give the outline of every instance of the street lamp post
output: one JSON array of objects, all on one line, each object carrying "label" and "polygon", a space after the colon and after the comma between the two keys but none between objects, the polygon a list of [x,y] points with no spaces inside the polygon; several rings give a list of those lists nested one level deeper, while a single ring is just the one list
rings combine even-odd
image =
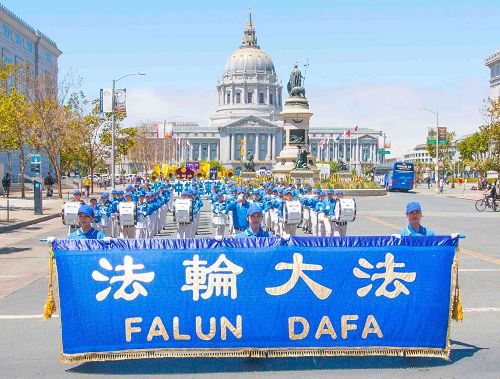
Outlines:
[{"label": "street lamp post", "polygon": [[[167,121],[171,120],[175,118],[184,117],[182,116],[172,116],[164,120],[164,126],[163,130],[164,134],[163,139],[163,160],[164,164],[167,160],[166,157],[166,127]],[[169,163],[171,163],[170,160],[169,158]],[[171,153],[170,155],[172,155]]]},{"label": "street lamp post", "polygon": [[432,113],[436,115],[436,152],[435,177],[435,184],[436,186],[435,191],[436,193],[440,193],[439,188],[439,112],[437,112],[427,108],[421,108],[421,109]]},{"label": "street lamp post", "polygon": [[115,135],[115,84],[120,80],[126,77],[130,76],[141,75],[141,76],[146,74],[140,72],[128,74],[123,76],[118,79],[113,79],[112,84],[112,126],[111,139],[112,148],[111,146],[112,164],[112,171],[111,175],[112,183],[112,188],[114,189],[116,188],[115,179],[116,160]]}]

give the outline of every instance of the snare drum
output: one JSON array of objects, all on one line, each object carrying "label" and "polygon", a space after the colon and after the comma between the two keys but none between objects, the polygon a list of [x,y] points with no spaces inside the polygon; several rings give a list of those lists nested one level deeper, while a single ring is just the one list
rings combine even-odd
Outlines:
[{"label": "snare drum", "polygon": [[179,198],[175,200],[175,207],[174,205],[175,213],[175,219],[177,223],[191,223],[192,221],[192,200],[190,199],[183,199]]},{"label": "snare drum", "polygon": [[291,225],[297,225],[301,222],[302,216],[302,207],[300,201],[285,201],[283,212],[283,220],[284,224]]},{"label": "snare drum", "polygon": [[227,224],[228,219],[227,214],[212,214],[212,222],[213,226],[222,226]]},{"label": "snare drum", "polygon": [[120,222],[121,226],[134,226],[136,223],[136,204],[133,202],[122,202],[118,204],[118,209],[120,217]]},{"label": "snare drum", "polygon": [[81,202],[66,202],[63,207],[63,211],[64,215],[63,221],[64,225],[74,226],[78,226],[79,224],[77,217],[79,207],[81,206]]},{"label": "snare drum", "polygon": [[356,217],[356,204],[355,199],[351,198],[345,198],[341,199],[337,199],[335,207],[335,222],[353,222]]}]

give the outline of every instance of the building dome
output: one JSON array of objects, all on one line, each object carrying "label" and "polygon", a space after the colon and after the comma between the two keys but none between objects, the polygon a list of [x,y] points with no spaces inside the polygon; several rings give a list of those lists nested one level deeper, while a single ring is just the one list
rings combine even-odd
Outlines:
[{"label": "building dome", "polygon": [[244,73],[252,73],[275,74],[275,70],[274,65],[270,56],[258,47],[241,47],[232,53],[229,57],[226,63],[223,75],[229,75],[237,73],[241,74]]}]

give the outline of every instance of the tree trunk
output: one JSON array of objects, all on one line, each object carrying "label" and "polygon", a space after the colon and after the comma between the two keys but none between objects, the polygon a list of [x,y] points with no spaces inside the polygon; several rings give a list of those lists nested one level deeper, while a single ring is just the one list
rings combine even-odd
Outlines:
[{"label": "tree trunk", "polygon": [[21,197],[24,198],[26,197],[25,190],[24,180],[25,166],[25,161],[24,146],[21,146],[20,151],[20,157],[19,155],[20,161],[20,173],[21,179],[20,177],[21,183]]}]

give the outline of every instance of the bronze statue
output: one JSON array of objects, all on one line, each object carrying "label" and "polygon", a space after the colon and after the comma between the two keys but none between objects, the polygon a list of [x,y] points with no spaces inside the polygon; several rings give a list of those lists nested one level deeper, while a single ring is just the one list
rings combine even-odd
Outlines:
[{"label": "bronze statue", "polygon": [[302,76],[302,74],[299,68],[298,69],[298,64],[295,64],[293,69],[290,75],[290,78],[287,84],[287,88],[289,95],[293,97],[294,96],[305,97],[305,89],[302,85],[302,79],[306,79]]},{"label": "bronze statue", "polygon": [[294,169],[301,170],[306,170],[309,168],[308,165],[308,155],[310,152],[306,149],[302,150],[300,146],[299,146],[298,147],[297,160],[296,158]]},{"label": "bronze statue", "polygon": [[248,153],[247,156],[247,162],[245,162],[244,167],[245,171],[248,172],[255,172],[255,169],[254,156],[252,153]]}]

